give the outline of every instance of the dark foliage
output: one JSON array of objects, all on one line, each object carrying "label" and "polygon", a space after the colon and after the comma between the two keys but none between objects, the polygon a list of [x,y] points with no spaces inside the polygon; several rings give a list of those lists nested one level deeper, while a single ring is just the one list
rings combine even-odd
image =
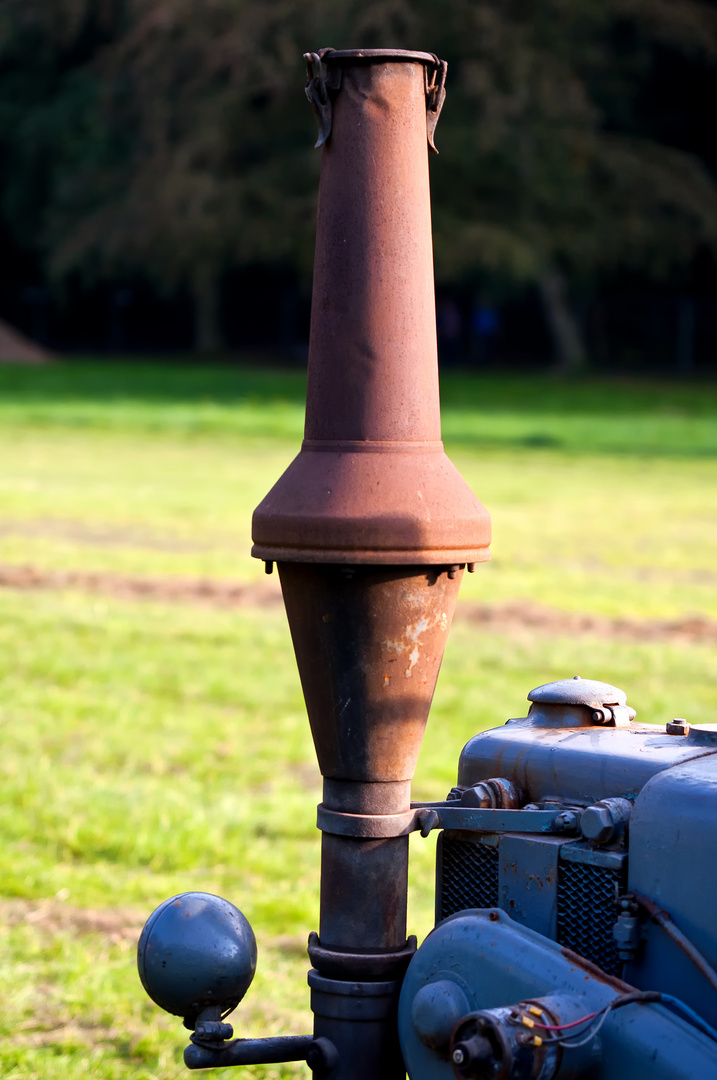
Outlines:
[{"label": "dark foliage", "polygon": [[303,98],[301,52],[322,45],[392,45],[432,49],[449,60],[449,103],[439,126],[440,167],[433,168],[436,268],[439,285],[479,291],[492,302],[503,302],[529,286],[538,289],[561,363],[578,368],[587,358],[575,307],[621,275],[677,283],[687,280],[695,261],[717,250],[717,157],[708,105],[717,88],[717,7],[707,0],[486,0],[349,2],[265,0],[2,0],[0,10],[0,227],[21,257],[33,257],[54,289],[73,279],[93,288],[102,282],[142,278],[167,295],[185,291],[194,298],[199,344],[209,350],[218,346],[220,282],[228,275],[259,264],[308,283],[319,156],[312,151],[313,119]]}]

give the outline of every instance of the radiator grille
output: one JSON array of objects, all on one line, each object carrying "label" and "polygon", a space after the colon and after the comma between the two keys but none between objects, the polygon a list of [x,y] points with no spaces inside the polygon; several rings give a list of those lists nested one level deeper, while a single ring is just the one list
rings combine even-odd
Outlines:
[{"label": "radiator grille", "polygon": [[623,891],[623,876],[619,870],[571,862],[560,862],[559,874],[557,933],[557,941],[613,975],[620,975],[621,965],[612,931],[617,917],[615,906],[616,886]]},{"label": "radiator grille", "polygon": [[[616,884],[622,893],[625,889],[625,872],[613,868],[560,860],[559,868],[557,907],[557,941],[613,975],[620,976],[621,966],[612,932],[617,916],[615,905]],[[438,850],[438,881],[437,916],[440,920],[464,909],[499,907],[499,855],[497,847],[471,840],[459,839],[444,832],[440,839]]]},{"label": "radiator grille", "polygon": [[444,918],[459,911],[469,908],[498,907],[498,848],[483,844],[451,838],[444,833],[440,847],[439,862],[440,895],[439,906],[439,919]]}]

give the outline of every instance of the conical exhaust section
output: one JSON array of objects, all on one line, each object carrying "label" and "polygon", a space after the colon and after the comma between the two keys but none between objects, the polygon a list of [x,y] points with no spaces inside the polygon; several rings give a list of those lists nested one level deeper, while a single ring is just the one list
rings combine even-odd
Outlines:
[{"label": "conical exhaust section", "polygon": [[283,594],[320,769],[325,778],[367,782],[394,782],[412,779],[456,603],[462,572],[430,567],[359,567],[350,572],[340,567],[286,562],[278,564]]}]

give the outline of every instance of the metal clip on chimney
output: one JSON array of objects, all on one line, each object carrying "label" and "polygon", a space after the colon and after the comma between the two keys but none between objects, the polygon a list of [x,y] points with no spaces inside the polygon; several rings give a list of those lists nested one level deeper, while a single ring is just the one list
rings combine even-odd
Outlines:
[{"label": "metal clip on chimney", "polygon": [[[410,787],[464,567],[489,558],[490,516],[446,456],[441,443],[427,150],[444,95],[445,64],[431,54],[390,50],[325,51],[307,55],[311,76],[307,91],[319,115],[322,152],[304,441],[300,453],[253,514],[253,556],[277,564],[314,741],[324,782],[320,929],[310,940],[312,1002],[316,1038],[329,1038],[339,1052],[330,1080],[397,1080],[405,1075],[394,1021],[397,993],[416,940],[405,938]],[[342,820],[340,833],[327,831],[338,815]]]}]

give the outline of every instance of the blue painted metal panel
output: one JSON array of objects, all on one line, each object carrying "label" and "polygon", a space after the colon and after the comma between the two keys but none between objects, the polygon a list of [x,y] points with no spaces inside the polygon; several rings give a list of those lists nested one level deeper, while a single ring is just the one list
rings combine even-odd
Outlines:
[{"label": "blue painted metal panel", "polygon": [[461,754],[458,773],[458,785],[467,787],[495,776],[506,776],[522,790],[526,798],[534,802],[552,799],[590,803],[609,797],[633,798],[657,772],[686,763],[716,749],[699,744],[697,734],[686,738],[666,734],[665,729],[654,725],[634,723],[622,728],[593,726],[555,727],[539,726],[532,717],[507,721],[503,726],[480,733],[468,742]]},{"label": "blue painted metal panel", "polygon": [[[426,1045],[419,1035],[422,1018],[416,999],[425,986],[440,981],[442,1031],[448,1030],[467,1003],[471,1011],[511,1006],[525,999],[557,994],[569,995],[586,1013],[601,1009],[628,988],[593,969],[542,936],[514,922],[501,911],[464,912],[446,919],[429,935],[409,965],[399,1001],[398,1023],[402,1049],[410,1080],[455,1080],[444,1046]],[[595,1055],[589,1066],[567,1074],[590,1077],[596,1080],[692,1080],[717,1077],[717,1044],[661,1005],[633,1005],[611,1013],[594,1044]],[[440,1032],[431,1031],[429,1042],[435,1043]],[[457,990],[449,995],[446,984],[455,984]],[[448,1015],[453,1007],[457,1015]]]},{"label": "blue painted metal panel", "polygon": [[[629,888],[648,897],[667,911],[677,926],[703,954],[712,967],[717,967],[717,919],[714,912],[717,899],[717,757],[710,755],[662,773],[648,783],[636,801],[630,829]],[[645,941],[637,961],[630,965],[629,978],[640,986],[655,985],[682,998],[717,1027],[717,994],[689,959],[661,928],[651,921],[644,927]]]},{"label": "blue painted metal panel", "polygon": [[[637,723],[591,724],[569,705],[560,713],[539,712],[478,735],[466,745],[459,763],[458,786],[463,789],[498,776],[520,788],[522,805],[563,808],[591,805],[604,799],[627,798],[634,804],[626,831],[600,841],[508,833],[499,836],[498,904],[524,926],[505,930],[505,917],[494,912],[492,941],[488,912],[474,912],[459,932],[456,928],[466,912],[447,918],[420,949],[406,977],[406,1001],[420,984],[432,981],[431,966],[457,980],[472,1009],[494,1009],[585,982],[584,991],[593,1001],[592,979],[609,988],[610,977],[587,965],[587,973],[569,975],[561,963],[572,963],[549,938],[571,943],[580,929],[573,947],[613,972],[619,972],[622,964],[611,934],[618,912],[613,899],[629,890],[647,899],[642,909],[633,905],[625,918],[640,919],[644,940],[624,973],[631,986],[678,997],[717,1029],[717,981],[708,967],[717,968],[717,921],[712,917],[717,879],[717,731],[697,727],[669,735],[664,728]],[[627,1018],[609,1017],[601,1061],[594,1074],[600,1080],[632,1080],[649,1074],[652,1080],[717,1076],[717,1044],[699,1048],[697,1030],[689,1026],[681,1034],[660,1006],[641,1006]],[[411,1030],[405,1004],[401,1006],[400,1023],[415,1080],[437,1080],[451,1075]],[[680,946],[645,912],[664,908],[688,942]],[[455,893],[470,895],[470,883],[462,885],[459,869],[451,864]],[[584,873],[583,890],[570,887],[575,873]]]},{"label": "blue painted metal panel", "polygon": [[499,906],[517,922],[553,939],[556,935],[558,875],[558,863],[560,848],[566,841],[560,838],[505,835],[499,840]]}]

